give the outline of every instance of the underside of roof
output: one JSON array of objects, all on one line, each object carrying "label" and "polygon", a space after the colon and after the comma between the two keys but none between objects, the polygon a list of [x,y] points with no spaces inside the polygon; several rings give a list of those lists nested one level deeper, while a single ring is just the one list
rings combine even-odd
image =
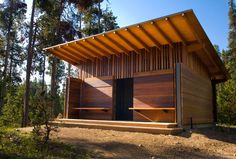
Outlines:
[{"label": "underside of roof", "polygon": [[192,10],[188,10],[182,12],[151,20],[137,24],[121,28],[103,33],[91,36],[65,43],[43,49],[59,58],[68,62],[74,65],[79,65],[80,62],[85,62],[88,60],[94,60],[94,58],[100,58],[104,56],[117,55],[121,53],[129,54],[131,50],[138,53],[140,49],[147,49],[154,46],[161,48],[161,45],[168,45],[172,46],[175,42],[182,42],[189,52],[193,51],[197,53],[200,58],[209,69],[209,72],[215,76],[219,76],[218,80],[223,80],[227,79],[228,74],[221,60],[218,56],[214,48],[200,24]]}]

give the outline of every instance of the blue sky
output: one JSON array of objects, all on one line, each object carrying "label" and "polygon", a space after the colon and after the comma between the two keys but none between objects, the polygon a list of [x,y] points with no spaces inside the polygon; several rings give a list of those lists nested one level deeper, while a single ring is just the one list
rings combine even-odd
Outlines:
[{"label": "blue sky", "polygon": [[[228,0],[108,0],[110,3],[110,7],[117,18],[118,25],[121,27],[148,20],[171,14],[185,10],[193,9],[197,17],[208,36],[212,43],[220,46],[220,50],[227,49],[228,25],[229,24],[228,19]],[[26,0],[27,3],[30,3],[29,6],[30,8],[32,0]]]},{"label": "blue sky", "polygon": [[192,9],[195,13],[197,17],[208,36],[212,43],[219,45],[220,49],[227,49],[228,25],[229,24],[228,19],[228,0],[110,0],[110,7],[116,17],[117,15],[117,21],[120,27],[121,27],[148,20],[171,14],[185,10]]}]

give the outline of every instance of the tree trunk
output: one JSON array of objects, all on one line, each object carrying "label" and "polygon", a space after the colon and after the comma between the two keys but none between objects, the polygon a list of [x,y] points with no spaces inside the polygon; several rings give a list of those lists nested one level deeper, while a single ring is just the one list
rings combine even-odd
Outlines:
[{"label": "tree trunk", "polygon": [[101,2],[98,2],[98,33],[99,33],[103,32],[101,30]]},{"label": "tree trunk", "polygon": [[13,20],[12,21],[13,17],[12,15],[14,2],[15,1],[11,0],[10,5],[9,17],[9,21],[7,31],[7,43],[5,53],[4,65],[3,74],[3,82],[1,90],[0,103],[0,113],[1,111],[1,110],[4,104],[4,98],[6,94],[7,77],[7,73],[9,57],[10,47],[10,42],[11,34],[10,34],[12,26]]},{"label": "tree trunk", "polygon": [[46,61],[46,57],[47,56],[43,55],[43,64],[42,77],[42,91],[44,91],[45,77],[45,69]]},{"label": "tree trunk", "polygon": [[[56,80],[57,69],[58,59],[55,57],[52,58],[52,62],[51,79],[51,95],[53,99],[51,111],[51,117],[53,117],[53,110],[55,107],[55,99],[57,91],[56,87],[57,85],[57,78]],[[58,21],[56,33],[57,37],[56,38],[57,43],[61,43],[61,42],[60,38],[61,40],[60,25],[60,21],[64,6],[63,4],[63,0],[60,1],[60,6],[58,16]]]},{"label": "tree trunk", "polygon": [[26,127],[28,123],[29,104],[30,87],[30,79],[32,63],[33,53],[33,48],[32,44],[33,36],[34,17],[35,9],[35,1],[37,0],[33,0],[32,8],[31,19],[30,25],[29,38],[28,51],[27,62],[26,79],[25,91],[24,102],[24,112],[22,124],[23,127]]}]

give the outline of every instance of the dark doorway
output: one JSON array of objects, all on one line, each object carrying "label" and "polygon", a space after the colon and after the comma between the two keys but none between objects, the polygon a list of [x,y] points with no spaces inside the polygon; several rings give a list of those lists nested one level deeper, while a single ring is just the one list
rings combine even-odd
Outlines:
[{"label": "dark doorway", "polygon": [[115,83],[115,103],[115,120],[133,120],[133,114],[132,110],[129,110],[130,107],[133,107],[133,78],[128,78],[124,79],[117,79]]}]

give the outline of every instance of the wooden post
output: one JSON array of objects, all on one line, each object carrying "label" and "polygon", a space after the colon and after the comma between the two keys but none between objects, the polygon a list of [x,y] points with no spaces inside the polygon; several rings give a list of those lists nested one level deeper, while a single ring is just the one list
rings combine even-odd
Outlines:
[{"label": "wooden post", "polygon": [[64,112],[63,117],[67,119],[68,118],[68,114],[69,102],[69,87],[70,83],[69,85],[70,80],[69,76],[66,80],[66,88],[65,97],[64,108]]},{"label": "wooden post", "polygon": [[182,64],[178,63],[176,65],[176,79],[175,77],[176,81],[175,80],[176,84],[176,120],[179,127],[182,127],[182,104],[181,89],[181,65]]},{"label": "wooden post", "polygon": [[213,112],[213,120],[216,124],[217,120],[217,106],[216,102],[217,104],[216,99],[216,83],[213,79],[211,82],[212,86],[212,98]]}]

